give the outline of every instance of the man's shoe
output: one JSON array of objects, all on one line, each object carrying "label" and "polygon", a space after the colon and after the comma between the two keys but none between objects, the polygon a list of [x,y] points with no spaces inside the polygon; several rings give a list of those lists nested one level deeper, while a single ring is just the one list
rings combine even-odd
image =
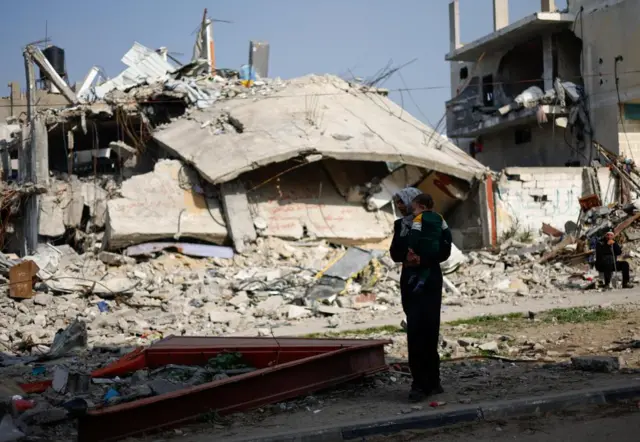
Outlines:
[{"label": "man's shoe", "polygon": [[440,383],[435,387],[430,389],[429,391],[425,392],[428,396],[436,395],[444,393],[444,390]]},{"label": "man's shoe", "polygon": [[409,402],[414,403],[420,402],[426,399],[427,395],[424,391],[417,389],[412,389],[409,394]]},{"label": "man's shoe", "polygon": [[627,284],[623,284],[623,288],[628,289],[633,288],[634,286],[634,284],[630,283],[625,283]]}]

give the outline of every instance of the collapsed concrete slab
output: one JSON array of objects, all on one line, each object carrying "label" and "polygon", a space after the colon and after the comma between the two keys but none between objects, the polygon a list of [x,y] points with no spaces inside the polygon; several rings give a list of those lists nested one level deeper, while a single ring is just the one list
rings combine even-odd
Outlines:
[{"label": "collapsed concrete slab", "polygon": [[108,249],[118,249],[140,243],[171,238],[191,238],[214,243],[222,243],[227,236],[227,229],[218,201],[214,198],[205,196],[196,173],[183,166],[178,160],[162,160],[157,163],[153,172],[135,176],[123,182],[121,192],[122,198],[110,200],[107,205],[107,218],[104,242]]},{"label": "collapsed concrete slab", "polygon": [[285,88],[266,98],[236,99],[215,104],[206,111],[190,113],[189,118],[178,119],[155,132],[154,137],[157,142],[196,168],[207,181],[217,184],[229,181],[246,172],[271,164],[302,156],[316,155],[346,161],[394,162],[437,171],[469,181],[483,175],[487,169],[452,143],[403,110],[391,100],[377,93],[367,93],[337,77],[312,75],[288,81]]}]

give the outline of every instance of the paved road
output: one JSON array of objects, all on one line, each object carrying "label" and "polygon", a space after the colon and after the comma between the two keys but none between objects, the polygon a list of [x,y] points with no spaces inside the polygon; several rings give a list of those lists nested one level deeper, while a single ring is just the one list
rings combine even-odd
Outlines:
[{"label": "paved road", "polygon": [[[559,292],[546,294],[538,298],[528,297],[514,297],[512,303],[502,303],[490,305],[444,306],[442,316],[444,322],[470,318],[481,315],[497,315],[532,311],[537,312],[558,308],[581,307],[608,305],[620,305],[633,303],[640,304],[640,288],[603,292],[590,291],[584,292]],[[390,325],[399,325],[404,316],[398,309],[394,312],[378,312],[377,317],[372,320],[357,324],[344,321],[338,328],[328,329],[326,319],[307,319],[296,325],[274,328],[273,333],[277,336],[293,336],[313,333],[338,332],[348,330],[353,330]],[[232,334],[242,336],[257,335],[258,328],[254,330],[246,330]]]},{"label": "paved road", "polygon": [[623,409],[612,409],[575,416],[553,417],[506,422],[481,424],[471,426],[426,433],[409,433],[382,438],[372,438],[369,442],[386,442],[395,441],[416,442],[420,441],[439,442],[500,442],[504,441],[529,442],[634,442],[640,441],[640,409],[627,407]]}]

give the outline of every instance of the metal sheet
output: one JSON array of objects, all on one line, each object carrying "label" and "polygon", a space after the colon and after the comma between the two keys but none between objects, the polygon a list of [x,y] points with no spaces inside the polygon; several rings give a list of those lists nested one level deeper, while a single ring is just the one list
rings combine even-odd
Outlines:
[{"label": "metal sheet", "polygon": [[[97,442],[115,440],[181,424],[213,411],[223,415],[303,395],[386,369],[383,346],[387,341],[353,340],[311,340],[287,338],[277,340],[266,338],[182,338],[171,337],[152,346],[143,353],[146,359],[162,355],[173,363],[177,363],[186,356],[196,356],[200,353],[226,350],[239,351],[246,355],[268,351],[283,355],[290,351],[324,352],[317,355],[283,363],[278,360],[274,364],[247,374],[129,403],[93,410],[79,420],[78,440]],[[140,361],[140,352],[131,359]]]},{"label": "metal sheet", "polygon": [[153,50],[146,47],[136,42],[128,52],[123,56],[122,62],[129,67],[112,79],[107,81],[87,92],[82,97],[86,99],[92,94],[99,99],[103,98],[105,94],[114,89],[125,90],[143,82],[151,83],[163,79],[167,79],[167,74],[173,71],[174,67]]},{"label": "metal sheet", "polygon": [[325,276],[347,280],[364,269],[374,257],[373,253],[356,247],[351,247],[346,252],[338,261],[325,272]]}]

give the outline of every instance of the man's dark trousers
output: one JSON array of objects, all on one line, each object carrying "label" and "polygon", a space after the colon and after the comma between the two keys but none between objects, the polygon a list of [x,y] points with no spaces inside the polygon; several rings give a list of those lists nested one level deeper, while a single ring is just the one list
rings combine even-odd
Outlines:
[{"label": "man's dark trousers", "polygon": [[[616,261],[615,266],[615,270],[616,270],[622,273],[623,285],[627,285],[630,280],[630,267],[628,262],[624,261]],[[605,285],[609,285],[611,281],[614,270],[611,266],[607,266],[608,271],[604,271],[604,279]]]},{"label": "man's dark trousers", "polygon": [[440,360],[438,350],[442,296],[442,275],[439,265],[433,267],[421,293],[405,293],[402,301],[407,320],[407,335],[409,359],[409,364],[413,379],[412,389],[421,390],[428,393],[440,385]]}]

